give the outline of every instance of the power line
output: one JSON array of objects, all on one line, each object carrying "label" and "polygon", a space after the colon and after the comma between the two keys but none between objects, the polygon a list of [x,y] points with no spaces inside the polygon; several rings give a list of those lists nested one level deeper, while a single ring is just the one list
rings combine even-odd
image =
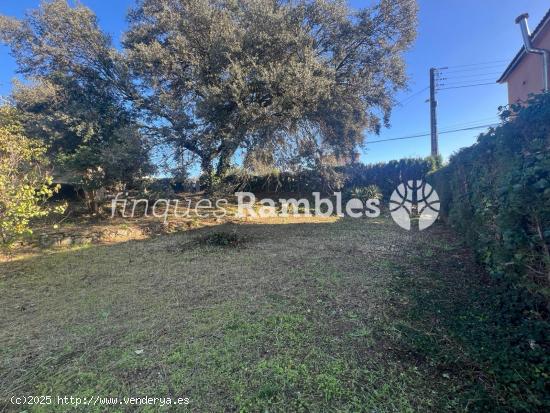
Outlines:
[{"label": "power line", "polygon": [[[436,107],[437,103],[435,97],[437,91],[455,89],[474,87],[488,85],[494,85],[497,83],[491,78],[485,78],[499,73],[494,71],[498,70],[506,60],[496,60],[486,62],[436,68],[430,68],[430,86],[416,92],[399,102],[400,107],[410,102],[413,98],[430,88],[430,93],[431,129],[430,133],[425,133],[394,138],[382,139],[366,142],[366,144],[378,143],[419,138],[431,136],[431,155],[438,154],[438,135],[436,123]],[[473,125],[456,129],[444,130],[438,134],[444,134],[481,129],[498,125],[498,123],[475,125],[482,120],[466,122],[462,125]],[[448,77],[442,77],[447,75],[452,74]],[[458,73],[458,75],[453,75],[453,73]]]},{"label": "power line", "polygon": [[478,84],[486,82],[496,83],[495,79],[493,78],[483,78],[481,79],[474,79],[459,81],[443,82],[437,83],[437,87],[440,88],[444,86],[458,86],[467,85]]},{"label": "power line", "polygon": [[497,85],[497,83],[495,82],[491,82],[489,83],[482,83],[469,85],[459,86],[446,87],[442,88],[438,88],[437,90],[442,90],[455,89],[472,87],[488,85]]},{"label": "power line", "polygon": [[491,66],[475,68],[469,68],[457,70],[453,70],[445,71],[444,74],[451,73],[455,73],[474,72],[479,72],[485,70],[496,70],[503,67],[502,65],[494,65],[496,66]]},{"label": "power line", "polygon": [[[425,133],[423,134],[413,135],[401,137],[384,139],[366,142],[366,144],[378,143],[392,141],[411,139],[430,136],[432,133]],[[497,126],[499,124],[487,124],[478,126],[465,128],[450,130],[439,132],[439,134],[446,134],[458,132],[462,131],[466,131],[480,129]]]},{"label": "power line", "polygon": [[489,72],[487,73],[477,73],[465,75],[451,76],[449,78],[445,77],[439,77],[439,80],[450,79],[456,79],[469,78],[483,76],[498,75],[502,73],[503,72]]},{"label": "power line", "polygon": [[478,76],[474,78],[467,78],[462,79],[456,78],[445,78],[439,79],[437,83],[441,84],[452,83],[477,83],[483,81],[489,81],[494,80],[497,78],[493,76],[484,75],[482,76]]},{"label": "power line", "polygon": [[446,126],[445,129],[449,128],[453,128],[474,126],[480,126],[481,124],[485,124],[488,122],[493,122],[498,123],[501,119],[497,116],[493,116],[491,117],[465,122],[451,124]]},{"label": "power line", "polygon": [[395,138],[383,139],[371,141],[366,142],[366,144],[379,143],[383,142],[400,140],[411,139],[415,138],[426,137],[431,135],[431,133],[426,133],[424,134],[414,135],[402,137]]},{"label": "power line", "polygon": [[509,61],[505,59],[500,59],[502,60],[496,60],[484,62],[461,65],[449,66],[447,67],[452,68],[458,68],[465,67],[478,66],[482,66],[491,65],[497,63],[504,63]]},{"label": "power line", "polygon": [[398,105],[403,105],[406,103],[410,102],[410,100],[420,94],[429,89],[429,86],[428,86],[424,88],[423,89],[416,92],[402,100],[403,101],[398,102]]}]

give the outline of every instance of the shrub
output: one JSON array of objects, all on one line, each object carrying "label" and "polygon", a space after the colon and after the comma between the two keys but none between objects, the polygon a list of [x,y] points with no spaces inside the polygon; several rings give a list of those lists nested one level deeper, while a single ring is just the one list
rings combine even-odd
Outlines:
[{"label": "shrub", "polygon": [[47,215],[51,210],[42,204],[59,188],[52,186],[52,178],[45,172],[46,162],[45,153],[46,149],[42,144],[23,135],[22,128],[17,119],[17,112],[9,106],[2,106],[0,110],[0,242],[4,248],[12,245],[15,240],[23,235],[32,233],[29,224],[31,219]]},{"label": "shrub", "polygon": [[138,196],[146,198],[150,200],[165,199],[172,199],[175,197],[175,193],[172,180],[168,178],[147,178],[142,180],[139,190],[139,194]]},{"label": "shrub", "polygon": [[234,231],[230,232],[222,231],[218,231],[196,238],[199,245],[215,246],[226,247],[236,247],[242,245],[244,239],[238,234]]},{"label": "shrub", "polygon": [[[355,163],[350,165],[336,167],[324,165],[313,169],[306,169],[296,172],[283,172],[275,170],[267,174],[259,175],[252,175],[236,170],[223,179],[227,182],[240,182],[239,190],[257,192],[310,193],[316,191],[327,194],[343,190],[348,193],[355,188],[367,187],[372,185],[377,186],[381,195],[388,198],[395,188],[403,181],[424,179],[429,173],[434,171],[441,166],[441,158],[427,158],[408,158],[386,163],[370,164]],[[241,178],[245,175],[246,179]]]},{"label": "shrub", "polygon": [[376,199],[381,200],[383,196],[381,192],[379,187],[375,185],[369,185],[365,187],[354,187],[350,189],[350,190],[346,192],[346,196],[348,199],[355,198],[362,200],[364,202],[370,199]]},{"label": "shrub", "polygon": [[435,158],[429,157],[425,158],[408,158],[390,161],[386,163],[368,164],[357,163],[341,168],[346,178],[345,188],[364,187],[371,185],[376,185],[384,197],[388,198],[398,185],[402,182],[410,180],[420,180],[425,178],[429,173],[434,171],[441,166],[441,158]]},{"label": "shrub", "polygon": [[480,258],[495,274],[513,272],[527,275],[527,279],[540,286],[550,286],[550,256],[548,247],[550,234],[550,94],[541,94],[532,99],[528,107],[515,106],[512,111],[508,110],[503,112],[504,123],[499,127],[481,135],[476,144],[459,152],[452,157],[448,166],[430,176],[442,200],[442,213],[454,227],[464,234],[477,251]]}]

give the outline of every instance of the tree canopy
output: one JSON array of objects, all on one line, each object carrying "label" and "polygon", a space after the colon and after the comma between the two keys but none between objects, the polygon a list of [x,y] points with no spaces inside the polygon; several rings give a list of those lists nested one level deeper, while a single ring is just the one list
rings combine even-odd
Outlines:
[{"label": "tree canopy", "polygon": [[[131,137],[135,143],[144,146],[143,134],[169,147],[178,155],[187,154],[199,160],[205,176],[224,175],[239,150],[248,158],[261,153],[265,159],[273,159],[278,151],[290,152],[300,159],[319,159],[331,157],[352,159],[367,132],[377,132],[383,124],[388,124],[395,93],[407,85],[403,55],[415,39],[417,6],[415,0],[381,0],[371,7],[353,11],[344,0],[139,0],[128,16],[129,25],[120,51],[114,48],[110,38],[102,32],[92,11],[81,5],[71,7],[66,0],[45,1],[24,20],[0,17],[0,38],[9,44],[23,74],[35,83],[19,88],[14,96],[20,107],[32,114],[29,128],[40,130],[65,152],[76,154],[84,145],[101,158],[101,148]],[[94,166],[101,166],[101,159],[93,159]]]},{"label": "tree canopy", "polygon": [[26,83],[16,83],[12,96],[14,103],[23,114],[22,119],[26,134],[44,140],[58,170],[91,192],[101,186],[132,182],[134,178],[153,171],[148,159],[148,149],[137,122],[137,114],[129,104],[130,82],[118,51],[113,48],[110,38],[102,32],[92,11],[81,5],[71,7],[66,1],[57,0],[49,2],[43,2],[39,8],[30,12],[23,21],[0,16],[0,37],[11,46],[12,53],[18,64],[18,69],[26,78]]}]

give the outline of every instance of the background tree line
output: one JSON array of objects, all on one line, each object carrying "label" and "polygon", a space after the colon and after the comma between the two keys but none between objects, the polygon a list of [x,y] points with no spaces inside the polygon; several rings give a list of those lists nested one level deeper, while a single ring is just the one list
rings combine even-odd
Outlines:
[{"label": "background tree line", "polygon": [[429,174],[442,166],[442,157],[428,157],[426,158],[407,158],[372,164],[353,162],[343,165],[326,164],[322,167],[293,171],[281,171],[277,169],[265,170],[260,173],[251,173],[243,168],[236,168],[229,171],[224,177],[222,182],[236,189],[254,192],[310,193],[317,190],[329,196],[336,191],[350,192],[355,189],[375,186],[379,192],[381,197],[388,199],[397,186],[404,181],[424,179]]},{"label": "background tree line", "polygon": [[68,176],[85,189],[93,211],[98,189],[105,187],[125,187],[165,165],[151,161],[152,153],[165,155],[173,172],[184,176],[192,162],[200,164],[205,186],[226,175],[238,156],[249,169],[271,166],[303,169],[321,167],[328,162],[344,162],[355,158],[367,132],[375,132],[388,123],[396,92],[406,86],[403,52],[410,47],[415,38],[417,6],[414,0],[381,0],[371,7],[353,11],[343,0],[139,0],[130,12],[121,47],[116,49],[110,36],[103,32],[93,11],[78,3],[72,5],[66,0],[43,1],[22,20],[0,15],[0,39],[10,47],[24,81],[16,84],[10,99],[19,115],[25,136],[45,143],[48,158],[58,174]]}]

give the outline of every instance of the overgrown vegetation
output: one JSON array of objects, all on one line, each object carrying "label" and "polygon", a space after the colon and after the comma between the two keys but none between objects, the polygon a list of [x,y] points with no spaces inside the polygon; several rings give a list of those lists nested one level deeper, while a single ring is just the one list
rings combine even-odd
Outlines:
[{"label": "overgrown vegetation", "polygon": [[46,147],[39,141],[30,139],[23,134],[23,129],[16,110],[8,105],[0,106],[0,247],[7,248],[22,235],[33,233],[29,225],[31,219],[47,215],[54,209],[43,203],[54,194],[57,189],[52,183],[52,179],[47,169],[48,163],[45,155]]},{"label": "overgrown vegetation", "polygon": [[382,200],[382,194],[379,187],[375,185],[369,185],[367,186],[355,186],[346,192],[345,196],[349,199],[353,198],[363,200],[361,201],[365,202],[372,199]]},{"label": "overgrown vegetation", "polygon": [[489,341],[499,343],[490,357],[481,360],[491,364],[495,375],[499,375],[499,391],[503,392],[509,403],[519,410],[550,408],[545,384],[550,376],[550,344],[548,340],[550,329],[550,148],[550,94],[541,94],[531,99],[527,107],[515,106],[503,112],[503,124],[480,137],[474,146],[463,149],[451,158],[450,164],[430,177],[442,200],[442,210],[451,225],[461,233],[476,252],[479,259],[489,270],[493,278],[491,292],[495,310],[492,314],[491,323],[506,326],[508,333],[503,336],[495,336]]},{"label": "overgrown vegetation", "polygon": [[424,179],[428,174],[435,171],[442,166],[441,158],[426,157],[428,158],[406,158],[385,163],[367,164],[355,162],[345,166],[325,166],[321,168],[302,169],[294,172],[282,172],[276,169],[264,174],[256,174],[243,169],[235,169],[225,177],[223,181],[231,184],[239,189],[254,192],[291,192],[304,193],[318,191],[325,193],[330,193],[343,190],[347,192],[351,191],[355,188],[367,188],[371,186],[376,186],[381,196],[388,198],[398,185],[403,181]]},{"label": "overgrown vegetation", "polygon": [[400,183],[410,180],[417,180],[424,179],[431,172],[435,171],[442,166],[442,161],[441,157],[428,157],[424,158],[408,158],[373,164],[367,164],[357,163],[341,168],[346,178],[346,187],[365,187],[371,185],[376,185],[387,199]]}]

